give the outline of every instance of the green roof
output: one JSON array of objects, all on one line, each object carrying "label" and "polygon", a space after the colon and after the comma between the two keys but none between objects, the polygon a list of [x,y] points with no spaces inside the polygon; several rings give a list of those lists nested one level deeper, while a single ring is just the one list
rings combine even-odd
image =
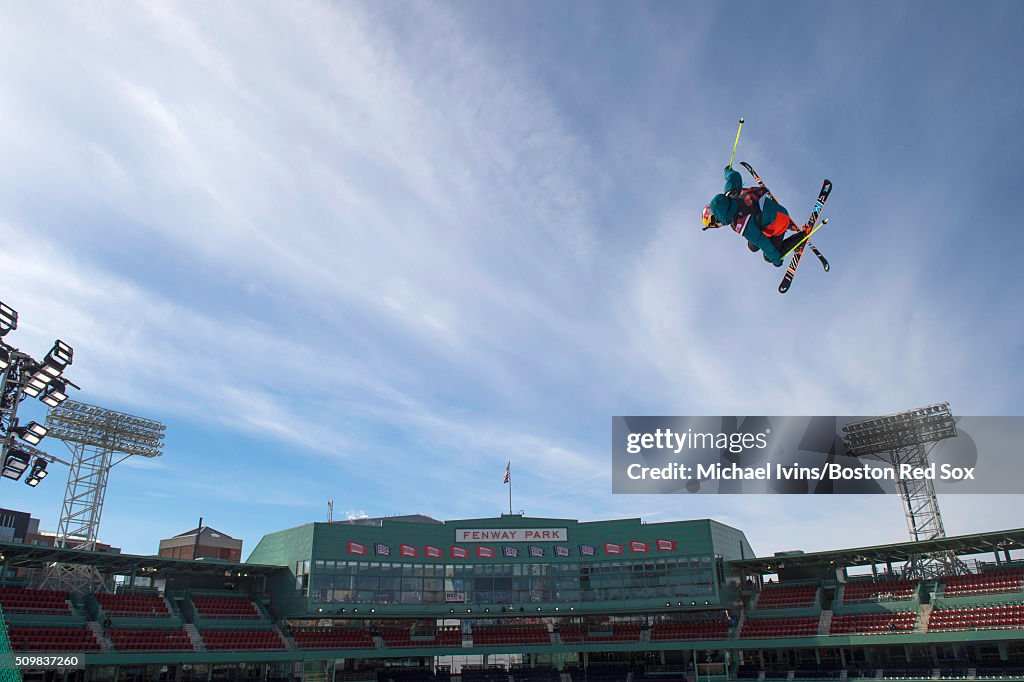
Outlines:
[{"label": "green roof", "polygon": [[943,552],[951,552],[959,557],[993,552],[1024,549],[1024,528],[967,535],[856,548],[805,553],[801,554],[790,553],[780,556],[734,560],[729,562],[730,568],[755,573],[774,573],[783,568],[836,566],[845,567],[863,566],[891,562],[906,562],[922,556]]},{"label": "green roof", "polygon": [[128,575],[141,569],[148,569],[151,577],[159,577],[163,574],[192,574],[223,575],[228,571],[240,571],[252,575],[269,574],[282,570],[282,566],[239,563],[221,561],[173,559],[156,556],[146,556],[52,547],[6,542],[0,542],[0,562],[11,568],[42,568],[51,563],[76,564],[95,566],[99,571]]}]

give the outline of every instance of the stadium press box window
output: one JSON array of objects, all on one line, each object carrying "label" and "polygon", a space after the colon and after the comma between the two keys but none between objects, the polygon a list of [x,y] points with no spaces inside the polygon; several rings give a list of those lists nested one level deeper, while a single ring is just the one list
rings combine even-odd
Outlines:
[{"label": "stadium press box window", "polygon": [[315,603],[444,604],[453,594],[462,595],[467,604],[506,604],[580,602],[629,599],[706,597],[715,591],[711,556],[694,556],[678,558],[555,564],[459,564],[451,565],[317,560],[309,584],[311,601]]}]

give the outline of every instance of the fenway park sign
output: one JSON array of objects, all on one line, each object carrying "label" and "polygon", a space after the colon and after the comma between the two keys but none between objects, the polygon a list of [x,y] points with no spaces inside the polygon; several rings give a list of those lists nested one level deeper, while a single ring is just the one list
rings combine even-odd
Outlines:
[{"label": "fenway park sign", "polygon": [[456,542],[539,542],[543,541],[554,542],[566,542],[568,538],[567,528],[532,528],[498,529],[494,528],[484,529],[466,529],[456,528],[455,533]]}]

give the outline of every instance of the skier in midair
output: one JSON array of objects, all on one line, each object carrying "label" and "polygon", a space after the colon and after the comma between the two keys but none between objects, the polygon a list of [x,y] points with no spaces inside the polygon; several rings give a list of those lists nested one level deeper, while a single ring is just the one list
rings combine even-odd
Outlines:
[{"label": "skier in midair", "polygon": [[[804,237],[803,231],[790,217],[787,210],[770,196],[764,187],[743,188],[741,175],[729,165],[724,168],[725,182],[724,192],[715,196],[703,210],[702,221],[705,229],[716,228],[728,225],[747,240],[749,249],[753,252],[762,251],[764,259],[777,267],[782,265],[784,255]],[[797,232],[786,239],[783,235],[791,229]]]}]

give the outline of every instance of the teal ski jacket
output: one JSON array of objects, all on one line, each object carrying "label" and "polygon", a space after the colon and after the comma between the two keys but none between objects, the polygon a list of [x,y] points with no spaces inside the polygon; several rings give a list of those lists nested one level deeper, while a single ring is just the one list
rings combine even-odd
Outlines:
[{"label": "teal ski jacket", "polygon": [[749,214],[750,218],[746,223],[741,234],[749,243],[761,251],[774,264],[779,265],[782,261],[782,255],[762,230],[774,223],[781,213],[788,216],[787,210],[771,198],[763,188],[752,188],[746,191],[752,194],[758,194],[756,203],[741,202],[739,195],[743,190],[741,174],[730,167],[724,169],[725,182],[724,193],[715,196],[710,203],[711,210],[717,220],[724,225],[729,225],[736,229],[735,223],[744,216]]}]

